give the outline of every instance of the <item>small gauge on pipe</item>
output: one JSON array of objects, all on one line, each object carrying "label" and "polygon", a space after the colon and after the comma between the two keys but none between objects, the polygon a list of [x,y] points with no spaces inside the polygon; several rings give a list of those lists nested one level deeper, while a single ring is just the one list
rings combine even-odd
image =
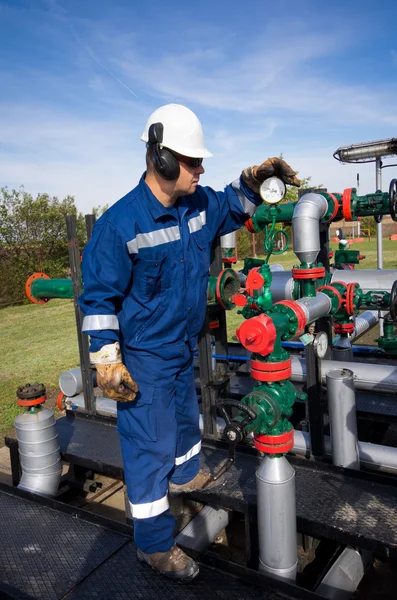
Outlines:
[{"label": "small gauge on pipe", "polygon": [[326,332],[322,331],[315,336],[314,345],[314,351],[317,357],[321,359],[324,358],[327,352],[328,348],[328,336]]},{"label": "small gauge on pipe", "polygon": [[270,177],[263,182],[260,187],[260,195],[264,202],[268,204],[276,204],[280,202],[284,197],[286,193],[286,187],[283,181],[276,177]]}]

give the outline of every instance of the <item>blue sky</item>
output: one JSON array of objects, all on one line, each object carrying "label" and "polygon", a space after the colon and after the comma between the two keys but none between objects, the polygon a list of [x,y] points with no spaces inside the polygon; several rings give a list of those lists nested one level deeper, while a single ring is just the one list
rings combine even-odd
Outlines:
[{"label": "blue sky", "polygon": [[[206,161],[202,183],[218,189],[237,177],[244,167],[281,154],[303,176],[312,176],[312,183],[326,185],[331,192],[354,186],[359,172],[362,194],[372,192],[375,186],[375,165],[340,165],[331,155],[341,145],[397,136],[397,5],[396,0],[327,2],[320,0],[252,0],[246,3],[223,0],[204,0],[199,3],[119,0],[0,0],[0,184],[13,188],[23,184],[29,193],[46,192],[56,196],[74,195],[79,209],[88,213],[93,206],[111,204],[135,186],[144,168],[144,145],[139,139],[148,115],[158,106],[171,102],[184,103],[196,112],[203,124],[207,146],[216,156]],[[383,170],[383,190],[397,173],[397,168]]]}]

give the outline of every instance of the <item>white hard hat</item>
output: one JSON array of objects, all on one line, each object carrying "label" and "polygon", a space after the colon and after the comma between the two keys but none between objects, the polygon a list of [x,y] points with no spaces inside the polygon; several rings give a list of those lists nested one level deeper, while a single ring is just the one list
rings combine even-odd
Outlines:
[{"label": "white hard hat", "polygon": [[167,104],[156,109],[150,116],[146,124],[145,129],[140,139],[145,142],[148,142],[148,132],[151,125],[159,122],[163,124],[163,139],[161,146],[174,151],[184,156],[195,158],[206,158],[214,155],[204,147],[204,137],[201,124],[195,113],[183,105],[175,104]]}]

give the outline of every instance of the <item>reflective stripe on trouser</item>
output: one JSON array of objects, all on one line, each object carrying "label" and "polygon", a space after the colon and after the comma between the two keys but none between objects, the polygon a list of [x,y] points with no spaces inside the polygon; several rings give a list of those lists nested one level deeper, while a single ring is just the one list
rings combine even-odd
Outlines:
[{"label": "reflective stripe on trouser", "polygon": [[[194,385],[193,368],[191,358],[183,369],[171,368],[169,360],[167,365],[157,359],[139,356],[139,369],[127,358],[126,362],[131,374],[138,384],[139,390],[136,400],[130,403],[118,403],[118,429],[120,434],[126,484],[132,514],[134,521],[134,535],[137,546],[143,551],[148,553],[169,550],[174,543],[173,536],[174,520],[170,513],[167,494],[169,479],[178,484],[186,483],[195,477],[199,469],[199,455],[201,444],[198,403]],[[147,383],[148,373],[155,379],[155,384]]]}]

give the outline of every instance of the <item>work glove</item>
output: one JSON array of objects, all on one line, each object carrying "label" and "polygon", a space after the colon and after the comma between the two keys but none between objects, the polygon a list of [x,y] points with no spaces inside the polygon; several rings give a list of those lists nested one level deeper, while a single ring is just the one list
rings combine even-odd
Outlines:
[{"label": "work glove", "polygon": [[90,361],[95,365],[97,373],[97,384],[102,390],[106,396],[120,402],[129,402],[134,400],[138,391],[138,385],[132,378],[126,367],[122,362],[120,346],[117,341],[113,344],[109,344],[102,347],[98,352],[90,353]]},{"label": "work glove", "polygon": [[243,170],[242,175],[244,181],[252,191],[259,194],[259,190],[262,183],[267,179],[274,176],[280,178],[284,183],[300,187],[301,181],[296,176],[297,173],[282,159],[274,157],[273,158],[269,158],[260,165],[249,167]]}]

